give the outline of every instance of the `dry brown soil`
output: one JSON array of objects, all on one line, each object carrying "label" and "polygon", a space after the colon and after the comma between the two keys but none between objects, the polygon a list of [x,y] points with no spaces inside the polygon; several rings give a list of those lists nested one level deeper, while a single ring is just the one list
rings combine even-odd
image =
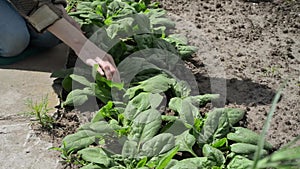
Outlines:
[{"label": "dry brown soil", "polygon": [[[187,62],[188,67],[192,69],[192,71],[197,79],[201,93],[221,93],[224,99],[224,104],[230,107],[239,107],[247,110],[246,117],[243,125],[257,132],[260,132],[272,103],[272,99],[281,85],[286,81],[286,85],[272,121],[267,139],[278,148],[300,134],[300,75],[300,0],[295,0],[260,1],[258,0],[247,1],[237,0],[160,0],[162,7],[168,11],[170,16],[177,24],[178,32],[187,36],[192,44],[200,48],[198,54]],[[226,86],[224,91],[224,83]]]}]

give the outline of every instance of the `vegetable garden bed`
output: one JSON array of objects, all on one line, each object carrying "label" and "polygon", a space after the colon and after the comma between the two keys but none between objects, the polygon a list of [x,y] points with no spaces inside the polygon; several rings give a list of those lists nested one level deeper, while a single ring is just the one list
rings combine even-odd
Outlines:
[{"label": "vegetable garden bed", "polygon": [[[235,108],[217,108],[208,104],[222,102],[223,96],[218,94],[200,94],[195,84],[193,73],[187,69],[184,60],[191,60],[192,55],[201,49],[201,46],[194,47],[189,44],[187,38],[181,34],[174,34],[175,23],[168,18],[165,11],[156,3],[145,0],[101,0],[87,1],[71,1],[70,14],[81,24],[83,29],[94,43],[113,56],[118,66],[123,83],[115,83],[107,80],[98,74],[96,66],[92,69],[82,67],[80,63],[75,63],[75,68],[69,71],[53,73],[53,77],[63,77],[62,86],[68,94],[61,106],[65,106],[92,108],[84,105],[90,101],[100,108],[88,123],[82,125],[76,132],[65,137],[62,141],[61,147],[55,149],[61,152],[64,161],[85,169],[94,168],[191,168],[242,168],[299,168],[300,146],[289,150],[289,146],[276,150],[269,142],[265,141],[265,132],[261,136],[254,132],[241,126],[239,122],[244,118],[246,110]],[[269,120],[264,131],[268,129]],[[276,98],[272,107],[277,103]],[[281,95],[279,91],[277,98]]]}]

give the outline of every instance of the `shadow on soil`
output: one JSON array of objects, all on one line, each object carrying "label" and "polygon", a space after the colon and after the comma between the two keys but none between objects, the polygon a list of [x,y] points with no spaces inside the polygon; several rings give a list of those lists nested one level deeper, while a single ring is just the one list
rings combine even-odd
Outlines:
[{"label": "shadow on soil", "polygon": [[22,60],[19,61],[15,63],[7,65],[2,65],[1,64],[0,69],[11,69],[28,71],[47,72],[49,73],[65,68],[65,66],[68,54],[68,47],[63,44],[61,44],[51,49],[44,51],[41,52],[31,56],[28,56]]},{"label": "shadow on soil", "polygon": [[[197,80],[200,93],[201,94],[209,93],[217,93],[221,95],[221,99],[225,100],[225,104],[232,103],[234,104],[250,106],[263,105],[271,104],[272,100],[277,92],[268,87],[268,86],[252,82],[252,81],[247,79],[243,80],[239,80],[234,78],[233,79],[213,78],[212,78],[198,74],[197,74],[195,75]],[[222,83],[226,85],[226,89],[222,88],[212,89],[215,91],[213,92],[212,91],[211,83],[215,84],[219,84]]]}]

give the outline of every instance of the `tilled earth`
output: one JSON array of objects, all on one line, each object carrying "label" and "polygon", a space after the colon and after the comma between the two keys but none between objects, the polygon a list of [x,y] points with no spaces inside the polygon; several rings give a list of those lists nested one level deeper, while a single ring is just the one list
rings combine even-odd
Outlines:
[{"label": "tilled earth", "polygon": [[187,62],[187,66],[191,69],[196,78],[201,93],[218,93],[222,94],[223,101],[218,102],[216,106],[225,105],[231,107],[239,107],[247,110],[246,117],[243,125],[257,132],[261,131],[267,114],[271,107],[273,98],[281,85],[286,83],[282,96],[279,102],[270,127],[267,139],[278,148],[300,134],[300,28],[300,1],[296,0],[273,0],[254,0],[250,1],[234,0],[159,0],[163,7],[168,11],[170,16],[176,23],[178,32],[187,36],[192,44],[199,47],[199,52],[191,59]]},{"label": "tilled earth", "polygon": [[[267,139],[277,148],[281,146],[300,134],[300,33],[300,1],[287,0],[274,2],[268,1],[261,2],[257,0],[253,1],[229,0],[157,0],[168,13],[169,17],[176,22],[176,32],[185,35],[192,45],[196,46],[200,49],[192,58],[185,62],[187,67],[191,70],[198,84],[200,94],[209,93],[221,93],[221,99],[201,109],[201,114],[209,111],[213,106],[220,107],[238,107],[246,110],[246,117],[240,124],[257,132],[261,131],[275,95],[280,86],[286,84],[282,92],[283,94],[278,104],[269,130]],[[90,115],[89,112],[84,113],[75,110],[67,114],[62,110],[58,110],[54,130],[47,132],[40,130],[38,134],[48,140],[52,140],[55,146],[59,146],[63,137],[74,132],[81,123],[86,122]]]}]

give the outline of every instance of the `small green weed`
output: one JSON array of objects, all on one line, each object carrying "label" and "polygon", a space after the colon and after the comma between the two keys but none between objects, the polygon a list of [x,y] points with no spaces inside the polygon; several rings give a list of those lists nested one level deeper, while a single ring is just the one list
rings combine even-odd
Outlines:
[{"label": "small green weed", "polygon": [[52,108],[49,108],[48,105],[48,96],[44,96],[46,97],[43,97],[41,102],[33,101],[32,99],[28,99],[26,102],[26,106],[27,106],[29,110],[26,113],[25,111],[25,115],[34,116],[38,123],[42,125],[42,128],[49,129],[53,128],[53,125],[54,121],[53,117],[49,116],[48,114],[51,109],[52,111]]},{"label": "small green weed", "polygon": [[269,77],[273,77],[279,74],[279,71],[277,66],[270,66],[272,67],[266,68],[263,70],[264,76]]}]

